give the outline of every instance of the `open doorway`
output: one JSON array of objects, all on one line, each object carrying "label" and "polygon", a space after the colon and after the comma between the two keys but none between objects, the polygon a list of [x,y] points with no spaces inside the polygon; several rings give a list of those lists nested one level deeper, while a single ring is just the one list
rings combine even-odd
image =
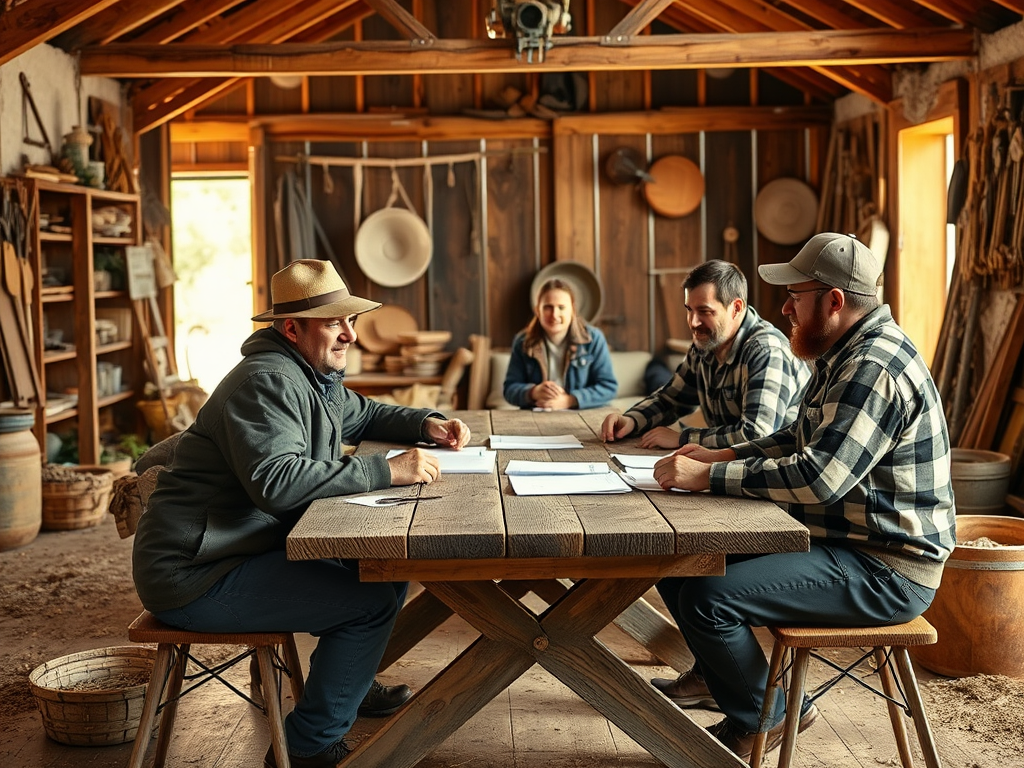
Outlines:
[{"label": "open doorway", "polygon": [[953,116],[900,130],[898,134],[899,210],[900,256],[898,265],[899,305],[899,322],[927,362],[931,363],[938,341],[955,258],[955,227],[946,223],[946,193],[954,163]]},{"label": "open doorway", "polygon": [[205,391],[211,392],[232,367],[241,359],[240,346],[252,331],[252,280],[250,183],[247,176],[174,176],[171,183],[173,262],[178,279],[174,302],[176,357],[180,375],[195,379]]}]

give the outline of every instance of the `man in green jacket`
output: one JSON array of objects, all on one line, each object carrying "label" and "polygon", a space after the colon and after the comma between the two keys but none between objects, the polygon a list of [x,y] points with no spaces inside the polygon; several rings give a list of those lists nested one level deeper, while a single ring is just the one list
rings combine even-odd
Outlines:
[{"label": "man in green jacket", "polygon": [[[305,631],[319,638],[302,697],[285,723],[292,768],[334,768],[349,750],[343,739],[359,713],[387,715],[412,695],[406,686],[383,687],[373,678],[405,595],[406,584],[361,583],[354,564],[340,560],[288,561],[285,555],[286,536],[313,500],[437,480],[438,459],[416,447],[393,458],[344,455],[343,446],[366,439],[412,443],[426,441],[460,450],[471,438],[467,424],[434,411],[386,405],[371,401],[343,387],[347,349],[356,339],[355,324],[359,315],[381,304],[351,295],[330,261],[299,260],[272,276],[272,309],[253,318],[274,325],[257,331],[241,346],[244,358],[221,382],[177,444],[172,462],[162,471],[137,529],[133,559],[134,580],[143,605],[165,623],[198,632]],[[272,748],[264,765],[277,768]]]}]

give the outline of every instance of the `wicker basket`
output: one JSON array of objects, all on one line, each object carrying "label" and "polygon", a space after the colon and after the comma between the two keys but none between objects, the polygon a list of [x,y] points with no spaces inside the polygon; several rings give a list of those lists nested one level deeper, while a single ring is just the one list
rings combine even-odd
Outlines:
[{"label": "wicker basket", "polygon": [[85,528],[97,525],[102,522],[107,512],[113,484],[114,475],[110,470],[102,467],[80,466],[73,469],[76,474],[85,475],[81,479],[71,482],[49,482],[44,480],[42,484],[42,529],[47,530],[68,530]]},{"label": "wicker basket", "polygon": [[[139,726],[149,678],[153,671],[156,649],[140,646],[123,646],[96,649],[64,656],[42,664],[29,675],[30,686],[41,714],[46,735],[62,744],[92,746],[120,744],[133,741]],[[137,680],[145,678],[146,682],[139,684]]]}]

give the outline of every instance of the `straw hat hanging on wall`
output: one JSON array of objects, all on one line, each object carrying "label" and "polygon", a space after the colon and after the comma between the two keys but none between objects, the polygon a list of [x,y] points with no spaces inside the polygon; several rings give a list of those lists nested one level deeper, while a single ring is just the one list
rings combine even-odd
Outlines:
[{"label": "straw hat hanging on wall", "polygon": [[794,178],[780,178],[767,183],[757,195],[754,208],[755,222],[758,230],[767,240],[780,245],[790,245],[805,242],[815,231],[818,209],[818,199],[814,190],[801,180]]},{"label": "straw hat hanging on wall", "polygon": [[[432,239],[426,223],[413,211],[413,207],[398,177],[396,170],[392,167],[392,192],[384,208],[368,216],[361,225],[356,235],[354,251],[357,263],[367,277],[379,285],[386,287],[399,287],[411,284],[420,278],[428,269],[432,255]],[[408,209],[392,207],[400,194]]]},{"label": "straw hat hanging on wall", "polygon": [[541,269],[534,278],[531,285],[531,309],[537,306],[540,289],[546,281],[556,278],[563,280],[572,287],[575,297],[577,314],[588,323],[593,323],[600,313],[603,301],[603,292],[600,280],[594,271],[582,263],[573,261],[556,261]]}]

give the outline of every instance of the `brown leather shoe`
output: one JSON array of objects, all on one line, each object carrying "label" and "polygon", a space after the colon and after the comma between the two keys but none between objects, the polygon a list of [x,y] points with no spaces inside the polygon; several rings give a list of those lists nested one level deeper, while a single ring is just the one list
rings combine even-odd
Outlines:
[{"label": "brown leather shoe", "polygon": [[[756,734],[743,731],[727,717],[706,729],[715,737],[745,762],[749,761],[751,755]],[[785,727],[785,719],[768,732],[764,752],[766,754],[779,746],[783,740]],[[801,716],[798,727],[799,734],[811,726],[819,718],[819,712],[813,704]]]},{"label": "brown leather shoe", "polygon": [[707,687],[706,682],[692,670],[680,674],[676,679],[660,678],[651,679],[651,684],[681,708],[702,708],[714,711],[721,711]]}]

